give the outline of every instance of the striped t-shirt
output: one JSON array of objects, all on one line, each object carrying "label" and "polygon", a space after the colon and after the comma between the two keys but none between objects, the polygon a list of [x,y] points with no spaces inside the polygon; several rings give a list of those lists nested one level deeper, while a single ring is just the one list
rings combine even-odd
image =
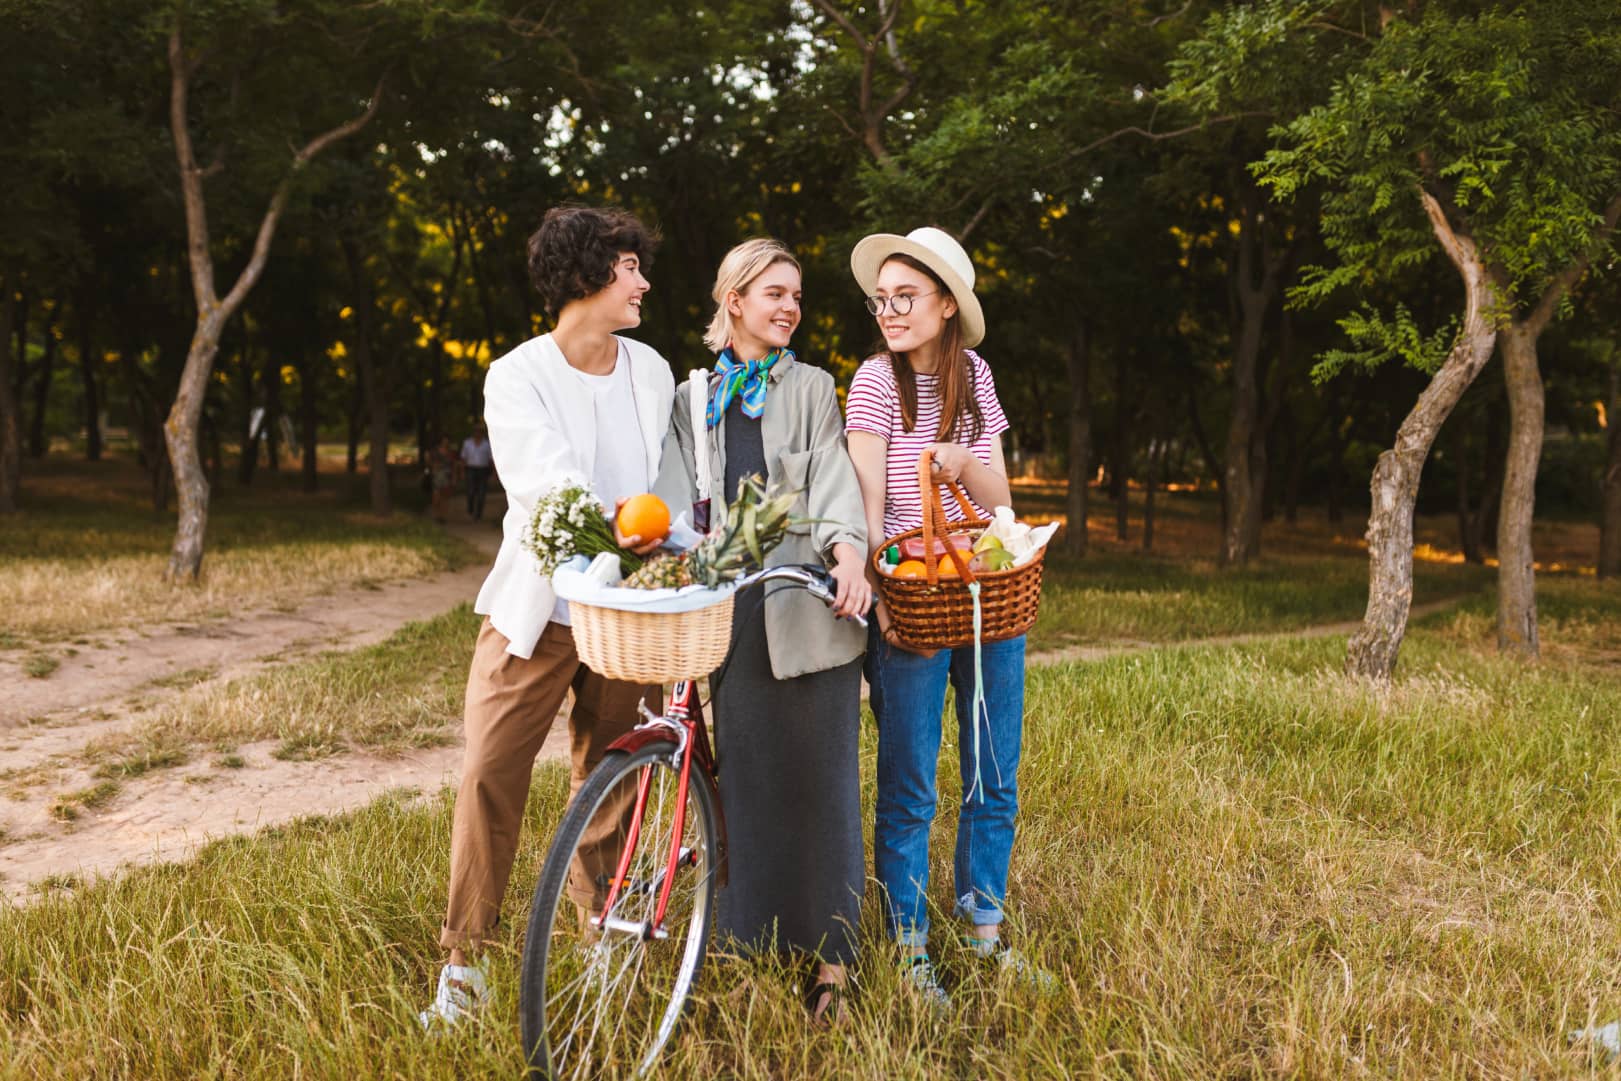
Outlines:
[{"label": "striped t-shirt", "polygon": [[[872,433],[887,440],[887,462],[884,531],[886,537],[922,526],[922,503],[917,474],[919,456],[931,444],[947,441],[938,438],[941,408],[934,374],[915,374],[917,397],[916,422],[910,432],[904,429],[899,391],[889,357],[881,354],[861,364],[847,393],[846,430]],[[974,391],[984,422],[979,438],[967,446],[982,463],[990,465],[994,442],[1010,426],[997,398],[989,365],[972,350],[968,350]],[[949,519],[958,520],[964,517],[956,501],[942,485],[942,504]],[[988,518],[990,513],[974,504],[980,517]]]}]

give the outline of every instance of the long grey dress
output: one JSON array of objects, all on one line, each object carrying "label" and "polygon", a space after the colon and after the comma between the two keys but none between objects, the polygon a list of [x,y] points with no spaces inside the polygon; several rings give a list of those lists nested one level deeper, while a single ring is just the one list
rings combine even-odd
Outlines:
[{"label": "long grey dress", "polygon": [[[811,953],[825,963],[852,963],[864,884],[865,859],[860,816],[859,763],[859,697],[861,658],[831,669],[779,681],[772,674],[761,608],[770,583],[737,595],[730,660],[714,693],[716,749],[729,846],[729,883],[719,892],[716,935],[750,952],[775,950]],[[766,475],[760,420],[746,417],[734,400],[725,420],[726,493],[736,493],[738,479],[751,473]]]}]

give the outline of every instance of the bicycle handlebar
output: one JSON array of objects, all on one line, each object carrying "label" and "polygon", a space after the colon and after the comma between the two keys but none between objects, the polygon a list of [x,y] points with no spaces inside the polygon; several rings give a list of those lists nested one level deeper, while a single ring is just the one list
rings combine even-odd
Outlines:
[{"label": "bicycle handlebar", "polygon": [[[741,589],[771,581],[783,581],[799,585],[811,594],[830,606],[836,601],[836,589],[830,574],[821,567],[811,564],[784,564],[767,568],[739,577],[737,581],[737,588]],[[862,627],[867,627],[867,619],[860,614],[849,617]]]}]

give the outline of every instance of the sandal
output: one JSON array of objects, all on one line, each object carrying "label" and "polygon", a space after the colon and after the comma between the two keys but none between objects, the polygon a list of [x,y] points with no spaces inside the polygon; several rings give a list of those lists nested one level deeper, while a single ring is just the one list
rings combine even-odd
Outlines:
[{"label": "sandal", "polygon": [[[831,1028],[836,1024],[841,1023],[842,1013],[846,1000],[847,984],[843,983],[821,982],[814,985],[805,997],[804,1005],[810,1015],[813,1025],[822,1028]],[[825,1005],[823,1004],[824,995],[826,999]]]}]

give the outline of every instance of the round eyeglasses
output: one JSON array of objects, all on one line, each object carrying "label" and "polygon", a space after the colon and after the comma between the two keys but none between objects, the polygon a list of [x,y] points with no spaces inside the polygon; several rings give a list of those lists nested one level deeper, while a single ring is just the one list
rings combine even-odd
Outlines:
[{"label": "round eyeglasses", "polygon": [[890,312],[898,316],[905,316],[911,312],[915,299],[937,294],[938,290],[915,294],[899,294],[888,297],[872,296],[865,298],[865,308],[875,317],[883,314],[887,305]]}]

